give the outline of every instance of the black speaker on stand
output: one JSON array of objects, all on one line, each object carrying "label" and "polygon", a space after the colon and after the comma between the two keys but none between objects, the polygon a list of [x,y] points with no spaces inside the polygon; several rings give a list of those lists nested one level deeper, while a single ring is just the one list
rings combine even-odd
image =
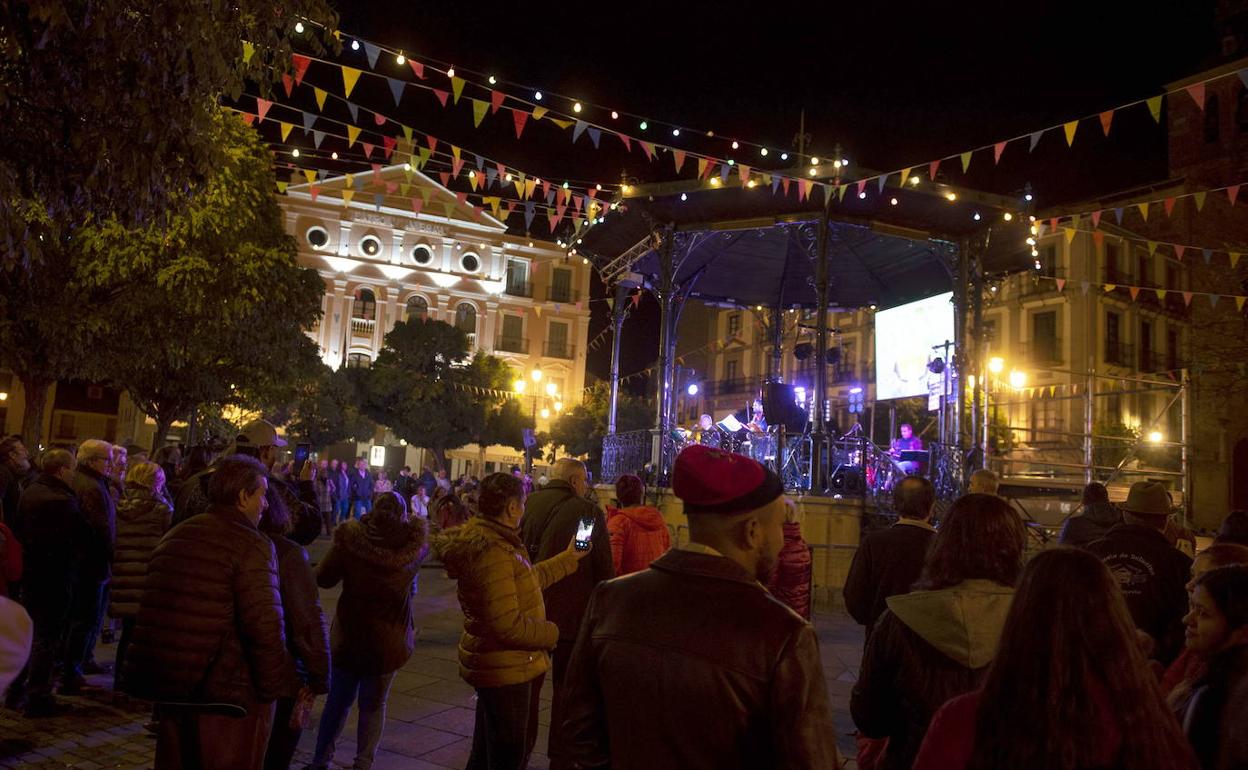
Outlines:
[{"label": "black speaker on stand", "polygon": [[841,464],[837,466],[832,475],[829,484],[829,489],[832,494],[844,497],[861,497],[865,495],[866,491],[864,472],[862,467]]}]

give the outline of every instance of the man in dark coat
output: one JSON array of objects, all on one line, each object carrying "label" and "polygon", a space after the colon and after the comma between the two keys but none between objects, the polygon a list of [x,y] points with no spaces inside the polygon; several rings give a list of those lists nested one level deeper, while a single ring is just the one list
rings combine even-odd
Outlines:
[{"label": "man in dark coat", "polygon": [[[610,537],[603,512],[585,498],[588,487],[588,474],[583,463],[573,458],[561,458],[551,470],[551,479],[546,486],[527,497],[520,535],[533,564],[552,558],[565,550],[575,535],[581,520],[593,520],[594,527],[591,539],[593,547],[589,557],[581,560],[576,572],[543,590],[546,618],[559,627],[559,641],[552,655],[551,675],[553,690],[551,725],[560,724],[565,703],[561,690],[569,660],[592,592],[599,583],[614,576]],[[552,770],[568,767],[557,732],[551,729],[548,750]]]},{"label": "man in dark coat", "polygon": [[865,627],[864,649],[877,620],[886,608],[886,600],[892,596],[908,593],[920,576],[928,549],[936,531],[930,523],[936,494],[930,480],[918,476],[907,476],[893,490],[893,506],[899,517],[891,528],[870,533],[860,545],[852,561],[843,590],[843,595],[848,612],[859,623]]},{"label": "man in dark coat", "polygon": [[571,760],[586,768],[610,767],[614,770],[754,770],[758,768],[834,770],[840,763],[816,636],[812,626],[764,589],[782,546],[785,505],[780,478],[752,459],[697,444],[682,450],[673,467],[673,487],[688,514],[690,542],[673,548],[642,571],[600,584],[593,594],[568,670],[566,721],[551,721],[551,731],[561,733]]},{"label": "man in dark coat", "polygon": [[355,469],[349,472],[350,506],[350,517],[357,519],[371,511],[375,479],[368,469],[367,461],[363,456],[357,459]]},{"label": "man in dark coat", "polygon": [[1101,483],[1093,482],[1085,486],[1082,494],[1081,509],[1079,513],[1067,519],[1058,537],[1059,544],[1077,547],[1085,547],[1102,538],[1115,526],[1122,523],[1122,512],[1109,501],[1107,489]]},{"label": "man in dark coat", "polygon": [[22,601],[34,622],[34,646],[25,679],[14,683],[11,702],[15,706],[26,694],[26,715],[32,718],[57,714],[57,704],[52,692],[56,662],[60,658],[68,626],[79,566],[85,563],[84,557],[93,546],[94,535],[80,509],[78,498],[70,484],[75,474],[75,457],[64,449],[54,449],[44,454],[41,474],[23,491],[15,514],[16,534],[24,544],[25,577]]},{"label": "man in dark coat", "polygon": [[0,521],[12,527],[16,517],[21,492],[25,483],[29,481],[31,466],[29,454],[20,438],[12,436],[0,440],[0,516]]},{"label": "man in dark coat", "polygon": [[110,486],[110,478],[114,456],[112,444],[100,440],[90,439],[82,443],[78,449],[76,472],[71,484],[78,497],[82,513],[93,533],[89,547],[79,568],[74,594],[72,615],[67,639],[60,692],[75,695],[85,686],[84,666],[99,674],[100,668],[94,664],[94,650],[104,616],[116,537],[116,499]]},{"label": "man in dark coat", "polygon": [[1153,657],[1167,665],[1176,657],[1184,641],[1183,618],[1188,609],[1187,585],[1192,560],[1172,546],[1163,533],[1171,511],[1171,500],[1165,485],[1159,482],[1140,481],[1133,484],[1123,506],[1124,522],[1110,529],[1104,538],[1089,545],[1088,549],[1105,563],[1114,575],[1124,595],[1137,628],[1149,634],[1157,644]]}]

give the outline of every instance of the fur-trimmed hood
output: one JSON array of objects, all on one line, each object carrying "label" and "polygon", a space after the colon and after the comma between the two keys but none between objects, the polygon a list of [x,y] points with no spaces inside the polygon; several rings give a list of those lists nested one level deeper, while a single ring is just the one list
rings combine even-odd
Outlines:
[{"label": "fur-trimmed hood", "polygon": [[375,520],[370,513],[357,520],[350,520],[338,526],[334,532],[334,544],[370,563],[389,568],[402,568],[422,559],[427,548],[428,532],[428,522],[422,517],[410,517],[403,522]]},{"label": "fur-trimmed hood", "polygon": [[500,547],[523,552],[523,545],[516,531],[477,515],[464,524],[442,532],[434,537],[433,546],[435,554],[439,557],[451,578],[457,579],[470,570],[489,547]]}]

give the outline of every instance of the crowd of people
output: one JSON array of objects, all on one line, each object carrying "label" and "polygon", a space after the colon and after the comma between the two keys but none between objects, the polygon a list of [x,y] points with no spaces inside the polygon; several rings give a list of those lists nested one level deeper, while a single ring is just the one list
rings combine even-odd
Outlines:
[{"label": "crowd of people", "polygon": [[[450,481],[445,472],[373,474],[366,461],[277,464],[285,440],[261,419],[246,425],[225,453],[146,451],[94,441],[42,453],[35,471],[26,448],[13,437],[0,442],[0,676],[8,705],[35,719],[63,711],[56,695],[83,692],[97,643],[118,626],[113,696],[151,703],[157,768],[288,769],[318,697],[324,695],[310,770],[330,768],[352,708],[357,712],[354,768],[369,769],[380,747],[390,687],[416,646],[413,607],[421,567],[432,553],[454,581],[464,620],[458,653],[460,675],[478,696],[468,770],[524,770],[537,746],[540,693],[549,678],[553,695],[547,746],[551,770],[611,768],[838,768],[841,764],[811,612],[811,557],[794,507],[775,474],[751,458],[696,444],[677,455],[671,482],[689,523],[687,542],[677,542],[637,476],[617,479],[614,505],[597,506],[583,462],[561,458],[535,488],[519,470]],[[941,770],[1008,768],[1233,770],[1248,762],[1248,515],[1232,513],[1214,544],[1198,553],[1172,523],[1170,497],[1161,483],[1137,482],[1120,506],[1093,483],[1054,546],[1029,556],[1027,526],[983,471],[936,522],[936,490],[924,477],[904,477],[892,491],[897,523],[867,535],[856,551],[842,591],[847,611],[864,629],[863,662],[850,699],[859,768]],[[326,622],[318,591],[342,586],[332,625]],[[329,549],[314,566],[305,547],[321,535]]]}]

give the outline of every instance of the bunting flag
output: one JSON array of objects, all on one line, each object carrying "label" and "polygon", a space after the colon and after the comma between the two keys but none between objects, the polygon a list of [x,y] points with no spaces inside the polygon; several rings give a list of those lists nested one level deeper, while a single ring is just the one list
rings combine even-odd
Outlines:
[{"label": "bunting flag", "polygon": [[[994,154],[994,165],[998,164],[1003,153],[1007,143],[1003,141],[995,144],[993,148]],[[905,176],[903,176],[901,181],[905,182]]]},{"label": "bunting flag", "polygon": [[1059,293],[1064,291],[1064,287],[1066,283],[1066,279],[1062,278],[1057,278],[1059,279],[1055,279],[1056,283],[1057,289]]},{"label": "bunting flag", "polygon": [[1186,87],[1186,90],[1201,111],[1203,112],[1205,108],[1206,85],[1203,81]]},{"label": "bunting flag", "polygon": [[471,100],[472,106],[474,127],[479,127],[489,107],[489,104],[480,100],[473,98]]},{"label": "bunting flag", "polygon": [[1176,199],[1173,197],[1169,197],[1164,199],[1163,204],[1164,212],[1167,217],[1171,216],[1175,203]]},{"label": "bunting flag", "polygon": [[283,122],[279,122],[280,128],[280,133],[282,141],[285,142],[289,136],[293,128],[293,124]]},{"label": "bunting flag", "polygon": [[279,194],[285,194],[287,190],[288,183],[284,181],[277,181],[276,184]]},{"label": "bunting flag", "polygon": [[408,62],[414,74],[417,78],[422,80],[425,79],[424,68],[423,63],[417,61],[409,58]]},{"label": "bunting flag", "polygon": [[1197,211],[1200,212],[1203,208],[1207,194],[1205,191],[1200,191],[1193,194],[1193,197]]},{"label": "bunting flag", "polygon": [[1099,225],[1102,214],[1102,210],[1098,210],[1091,213],[1091,218],[1092,224],[1094,229],[1099,228]]},{"label": "bunting flag", "polygon": [[444,90],[436,89],[431,89],[432,93],[439,101],[442,107],[446,107],[447,101],[450,94]]},{"label": "bunting flag", "polygon": [[1099,118],[1105,136],[1108,137],[1110,133],[1111,126],[1115,111],[1111,109],[1100,113]]},{"label": "bunting flag", "polygon": [[352,122],[359,122],[359,109],[357,105],[351,102],[347,102],[347,106],[352,118]]},{"label": "bunting flag", "polygon": [[616,132],[617,137],[619,138],[624,145],[626,149],[626,151],[631,152],[631,137],[624,133]]},{"label": "bunting flag", "polygon": [[1147,222],[1149,211],[1149,203],[1138,203],[1137,207],[1143,219]]},{"label": "bunting flag", "polygon": [[675,167],[675,172],[680,173],[686,158],[686,152],[683,150],[672,150],[671,154],[673,158]]},{"label": "bunting flag", "polygon": [[453,98],[453,103],[458,104],[465,85],[465,80],[457,77],[451,77],[451,83]]},{"label": "bunting flag", "polygon": [[361,71],[352,67],[342,66],[340,69],[344,85],[344,96],[349,98],[361,74]]},{"label": "bunting flag", "polygon": [[548,112],[548,108],[537,106],[532,111],[532,115],[534,120],[541,120]]},{"label": "bunting flag", "polygon": [[966,173],[969,167],[973,153],[970,151],[961,153],[961,161],[962,169],[963,173]]},{"label": "bunting flag", "polygon": [[587,129],[587,133],[594,148],[598,150],[600,143],[602,130],[592,126]]},{"label": "bunting flag", "polygon": [[503,104],[506,95],[502,92],[497,90],[491,90],[491,114],[496,113]]},{"label": "bunting flag", "polygon": [[1033,152],[1045,131],[1041,130],[1031,133],[1029,139],[1029,152]]},{"label": "bunting flag", "polygon": [[328,92],[319,88],[313,87],[316,102],[319,110],[323,111]]},{"label": "bunting flag", "polygon": [[649,160],[653,161],[655,154],[655,146],[653,143],[641,141],[639,143],[643,150]]},{"label": "bunting flag", "polygon": [[350,147],[355,144],[361,132],[361,129],[355,126],[348,126],[347,129],[348,146]]},{"label": "bunting flag", "polygon": [[587,127],[589,125],[584,121],[580,120],[576,120],[572,136],[572,142],[575,143]]},{"label": "bunting flag", "polygon": [[1159,95],[1148,99],[1146,101],[1147,106],[1155,122],[1160,123],[1161,115],[1162,101],[1163,97]]},{"label": "bunting flag", "polygon": [[348,190],[344,189],[341,194],[342,196],[342,202],[344,206],[349,206],[355,194],[354,190]]},{"label": "bunting flag", "polygon": [[1237,184],[1227,187],[1226,189],[1228,197],[1232,206],[1236,204],[1238,194],[1241,186]]},{"label": "bunting flag", "polygon": [[929,168],[929,181],[935,181],[941,163],[941,159],[930,161]]},{"label": "bunting flag", "polygon": [[388,83],[396,106],[400,104],[404,89],[406,85],[404,81],[394,78],[387,78]]},{"label": "bunting flag", "polygon": [[257,97],[256,101],[257,103],[257,108],[256,115],[259,121],[263,122],[267,113],[271,107],[273,103],[272,101],[263,99]]},{"label": "bunting flag", "polygon": [[380,47],[374,44],[364,41],[363,44],[370,69],[375,69],[380,52]]},{"label": "bunting flag", "polygon": [[1176,258],[1181,262],[1185,253],[1186,246],[1182,245],[1175,245],[1173,246]]},{"label": "bunting flag", "polygon": [[1063,126],[1068,147],[1072,145],[1078,127],[1079,121],[1076,120],[1065,123]]},{"label": "bunting flag", "polygon": [[737,164],[738,174],[742,187],[746,187],[748,185],[751,168],[750,166],[742,164]]},{"label": "bunting flag", "polygon": [[281,78],[283,88],[288,98],[292,95],[293,87],[294,85],[292,77],[287,73],[282,73]]}]

